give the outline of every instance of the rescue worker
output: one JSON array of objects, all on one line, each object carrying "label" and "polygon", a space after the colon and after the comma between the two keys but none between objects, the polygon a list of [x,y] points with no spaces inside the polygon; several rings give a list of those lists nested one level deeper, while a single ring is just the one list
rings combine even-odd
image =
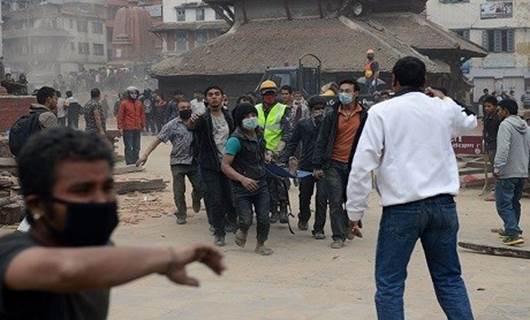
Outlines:
[{"label": "rescue worker", "polygon": [[[256,105],[258,116],[258,122],[260,126],[264,131],[264,136],[266,144],[266,153],[265,157],[267,162],[271,162],[274,158],[278,158],[279,153],[283,150],[291,135],[291,128],[286,105],[282,104],[277,101],[278,87],[274,81],[266,80],[260,86],[259,91],[263,98],[263,103]],[[271,199],[270,203],[271,213],[270,223],[277,223],[279,219],[281,223],[288,223],[287,205],[288,203],[288,182],[279,177],[268,176],[267,181]]]}]

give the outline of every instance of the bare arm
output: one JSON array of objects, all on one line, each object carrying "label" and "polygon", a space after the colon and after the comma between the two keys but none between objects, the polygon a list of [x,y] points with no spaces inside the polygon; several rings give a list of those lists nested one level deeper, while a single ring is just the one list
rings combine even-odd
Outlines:
[{"label": "bare arm", "polygon": [[105,132],[102,125],[102,117],[100,112],[98,111],[94,111],[94,115],[97,131],[98,129],[98,133],[102,134],[100,135],[105,135]]},{"label": "bare arm", "polygon": [[202,262],[219,275],[224,271],[223,257],[217,250],[208,246],[198,245],[182,249],[164,248],[135,248],[129,247],[113,248],[109,247],[101,248],[65,249],[32,248],[22,252],[14,258],[7,268],[5,276],[5,285],[12,290],[28,290],[47,291],[63,293],[102,289],[120,285],[153,273],[164,274],[173,282],[185,285],[198,286],[198,281],[186,275],[185,265],[194,262]]},{"label": "bare arm", "polygon": [[158,138],[156,138],[149,146],[145,152],[140,159],[136,162],[136,166],[139,167],[145,165],[149,156],[163,141]]},{"label": "bare arm", "polygon": [[258,187],[258,182],[243,175],[239,173],[231,166],[234,160],[234,156],[225,154],[222,161],[221,165],[221,169],[224,174],[231,180],[240,182],[246,189],[252,192],[258,190],[259,186]]}]

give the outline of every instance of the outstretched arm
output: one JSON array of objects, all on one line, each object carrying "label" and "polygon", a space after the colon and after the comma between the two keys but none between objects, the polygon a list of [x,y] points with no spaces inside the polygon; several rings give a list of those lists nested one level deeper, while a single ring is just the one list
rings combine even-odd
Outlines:
[{"label": "outstretched arm", "polygon": [[202,262],[219,276],[225,269],[221,253],[214,248],[206,245],[196,245],[180,249],[170,248],[150,248],[114,247],[73,249],[53,248],[34,248],[28,249],[18,254],[7,267],[4,278],[4,283],[7,288],[20,291],[48,291],[60,293],[64,293],[102,289],[120,285],[153,273],[165,275],[172,281],[178,284],[193,286],[198,286],[199,282],[195,279],[188,276],[186,272],[186,265],[195,262]]}]

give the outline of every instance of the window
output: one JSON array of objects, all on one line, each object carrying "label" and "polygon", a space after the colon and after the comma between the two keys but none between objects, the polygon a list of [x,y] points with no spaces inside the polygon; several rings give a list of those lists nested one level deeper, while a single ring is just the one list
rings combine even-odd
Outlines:
[{"label": "window", "polygon": [[77,22],[77,26],[78,32],[88,32],[88,21],[84,20],[78,20]]},{"label": "window", "polygon": [[452,31],[460,36],[465,39],[470,40],[470,30],[468,29],[454,29],[456,30],[452,30]]},{"label": "window", "polygon": [[102,44],[93,44],[93,54],[97,56],[104,56],[104,45]]},{"label": "window", "polygon": [[69,28],[72,29],[73,29],[73,19],[69,19]]},{"label": "window", "polygon": [[218,20],[222,20],[223,18],[221,14],[220,14],[222,11],[222,9],[218,9],[221,11],[216,10],[215,13],[215,19]]},{"label": "window", "polygon": [[186,10],[184,9],[177,9],[176,11],[177,17],[177,21],[182,22],[182,21],[186,21]]},{"label": "window", "polygon": [[76,43],[72,42],[71,41],[70,46],[71,51],[75,51],[76,47],[75,49],[75,44]]},{"label": "window", "polygon": [[207,42],[207,35],[205,31],[197,31],[196,34],[196,43],[199,45],[201,45]]},{"label": "window", "polygon": [[187,34],[185,31],[177,31],[176,34],[176,46],[177,50],[186,50],[188,49],[188,45]]},{"label": "window", "polygon": [[89,55],[89,43],[84,42],[80,42],[78,45],[78,51],[80,55]]},{"label": "window", "polygon": [[512,29],[493,29],[489,30],[484,30],[482,37],[482,44],[489,52],[500,53],[505,52],[509,53],[514,52],[515,41],[514,30]]},{"label": "window", "polygon": [[204,21],[205,19],[205,9],[203,8],[197,8],[196,11],[196,21]]},{"label": "window", "polygon": [[92,24],[92,32],[96,34],[103,34],[103,23],[100,21],[93,21]]}]

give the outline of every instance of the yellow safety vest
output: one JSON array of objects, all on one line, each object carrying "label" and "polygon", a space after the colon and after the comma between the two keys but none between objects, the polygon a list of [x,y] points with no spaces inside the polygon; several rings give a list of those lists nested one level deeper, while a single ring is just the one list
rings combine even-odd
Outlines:
[{"label": "yellow safety vest", "polygon": [[267,150],[276,151],[281,140],[283,133],[281,126],[281,121],[286,111],[287,106],[280,103],[276,103],[269,112],[267,118],[263,109],[263,104],[258,104],[256,107],[258,114],[258,121],[259,125],[263,128],[264,132],[264,136]]}]

